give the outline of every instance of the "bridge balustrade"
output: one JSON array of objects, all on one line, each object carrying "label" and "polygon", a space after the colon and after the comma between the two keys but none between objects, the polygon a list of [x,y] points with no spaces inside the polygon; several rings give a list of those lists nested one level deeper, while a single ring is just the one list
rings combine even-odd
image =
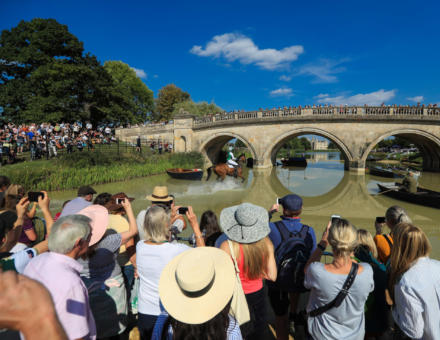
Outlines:
[{"label": "bridge balustrade", "polygon": [[295,108],[291,109],[286,109],[282,111],[281,112],[281,116],[284,117],[292,116],[301,115],[301,109],[299,108]]},{"label": "bridge balustrade", "polygon": [[256,111],[252,111],[250,112],[241,112],[237,114],[237,118],[240,119],[254,119],[258,118],[257,113]]},{"label": "bridge balustrade", "polygon": [[393,111],[394,114],[407,115],[423,115],[423,107],[395,107]]},{"label": "bridge balustrade", "polygon": [[209,116],[204,116],[206,117],[198,117],[194,119],[194,125],[207,124],[214,122],[213,117]]},{"label": "bridge balustrade", "polygon": [[427,115],[434,116],[440,116],[440,107],[437,107],[433,108],[427,108]]},{"label": "bridge balustrade", "polygon": [[335,113],[335,107],[314,107],[316,108],[312,108],[313,115],[331,115]]},{"label": "bridge balustrade", "polygon": [[389,115],[390,113],[390,107],[371,107],[367,106],[366,108],[365,106],[365,114],[368,115]]},{"label": "bridge balustrade", "polygon": [[263,111],[262,113],[262,117],[264,118],[269,117],[279,117],[279,111],[271,110],[267,111]]}]

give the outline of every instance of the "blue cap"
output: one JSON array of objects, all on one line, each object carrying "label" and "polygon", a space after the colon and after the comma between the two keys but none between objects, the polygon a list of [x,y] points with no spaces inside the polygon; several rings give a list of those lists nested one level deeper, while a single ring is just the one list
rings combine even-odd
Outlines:
[{"label": "blue cap", "polygon": [[281,197],[280,203],[283,207],[285,209],[292,211],[297,211],[301,209],[302,207],[303,202],[301,197],[297,195],[293,194],[289,194],[291,195],[287,195],[282,198]]}]

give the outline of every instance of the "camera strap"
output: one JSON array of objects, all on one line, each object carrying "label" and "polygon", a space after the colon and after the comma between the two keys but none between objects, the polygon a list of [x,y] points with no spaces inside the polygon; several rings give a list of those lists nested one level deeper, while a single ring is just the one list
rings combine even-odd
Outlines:
[{"label": "camera strap", "polygon": [[309,316],[314,317],[326,312],[334,307],[339,307],[345,298],[348,294],[348,292],[354,281],[358,271],[359,265],[358,263],[353,262],[349,273],[345,281],[341,290],[335,298],[329,303],[323,306],[317,308],[313,310],[308,313]]}]

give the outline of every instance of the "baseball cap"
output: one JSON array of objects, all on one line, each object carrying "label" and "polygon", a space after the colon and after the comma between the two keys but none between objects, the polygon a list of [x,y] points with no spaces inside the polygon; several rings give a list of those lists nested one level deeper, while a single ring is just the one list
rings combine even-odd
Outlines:
[{"label": "baseball cap", "polygon": [[300,196],[293,194],[289,194],[291,195],[287,195],[282,198],[281,197],[280,203],[283,207],[285,209],[292,211],[297,211],[301,209],[303,204],[302,198]]}]

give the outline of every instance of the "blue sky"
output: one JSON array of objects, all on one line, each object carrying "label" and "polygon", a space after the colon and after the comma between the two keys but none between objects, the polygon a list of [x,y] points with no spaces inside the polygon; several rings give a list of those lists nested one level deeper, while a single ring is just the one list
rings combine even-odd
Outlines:
[{"label": "blue sky", "polygon": [[98,57],[101,62],[108,60],[120,60],[137,69],[145,82],[156,93],[164,85],[173,83],[190,93],[194,101],[213,101],[226,110],[239,109],[248,110],[281,106],[327,103],[340,104],[386,104],[440,103],[440,26],[438,20],[440,4],[433,1],[329,1],[181,1],[118,1],[0,0],[0,30],[9,29],[22,20],[29,20],[36,17],[53,18],[63,24],[84,43],[85,49]]}]

